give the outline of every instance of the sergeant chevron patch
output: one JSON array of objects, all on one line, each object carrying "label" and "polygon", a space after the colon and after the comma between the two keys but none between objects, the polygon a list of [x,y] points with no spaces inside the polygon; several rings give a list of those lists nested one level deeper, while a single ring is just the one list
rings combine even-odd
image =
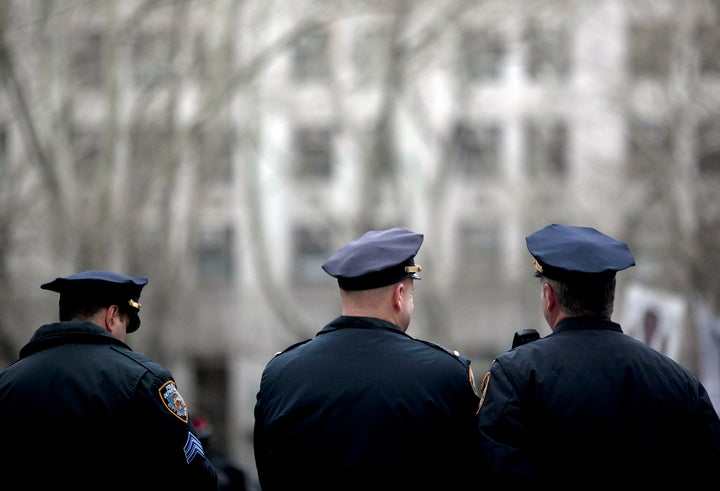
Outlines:
[{"label": "sergeant chevron patch", "polygon": [[195,456],[198,455],[204,456],[204,452],[201,444],[197,437],[196,437],[190,432],[188,432],[188,437],[186,442],[184,446],[184,452],[186,460],[188,464],[192,461]]},{"label": "sergeant chevron patch", "polygon": [[158,389],[159,394],[165,407],[180,420],[186,423],[188,422],[188,413],[186,405],[182,397],[176,387],[174,381],[170,380]]}]

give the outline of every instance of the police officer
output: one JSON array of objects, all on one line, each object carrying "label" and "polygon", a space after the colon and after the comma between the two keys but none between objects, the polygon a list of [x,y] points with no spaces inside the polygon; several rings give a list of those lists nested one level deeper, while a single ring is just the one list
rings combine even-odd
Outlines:
[{"label": "police officer", "polygon": [[217,477],[189,420],[189,411],[171,373],[161,365],[134,351],[125,343],[126,335],[140,328],[140,293],[149,280],[105,271],[91,270],[56,279],[40,287],[59,294],[59,322],[42,325],[22,349],[18,360],[0,372],[0,419],[3,423],[0,456],[3,481],[24,489],[132,489],[139,485],[145,488],[217,490]]},{"label": "police officer", "polygon": [[537,488],[567,489],[640,486],[645,490],[674,483],[717,486],[720,461],[720,422],[705,389],[692,373],[674,361],[623,332],[621,326],[612,320],[617,272],[635,265],[635,260],[627,245],[592,228],[552,224],[528,236],[525,242],[534,262],[536,276],[540,279],[542,313],[553,332],[545,337],[516,347],[498,356],[483,379],[480,410],[478,417],[482,436],[483,462],[489,462],[492,468],[485,475],[487,485],[538,484]]},{"label": "police officer", "polygon": [[331,490],[382,489],[464,489],[475,479],[478,396],[475,389],[469,360],[438,345],[414,338],[407,333],[414,307],[414,287],[422,268],[413,261],[423,241],[423,235],[402,227],[370,231],[342,247],[321,267],[339,283],[342,314],[327,324],[312,338],[289,347],[270,360],[263,371],[255,408],[254,449],[260,484],[264,491],[295,489]]}]

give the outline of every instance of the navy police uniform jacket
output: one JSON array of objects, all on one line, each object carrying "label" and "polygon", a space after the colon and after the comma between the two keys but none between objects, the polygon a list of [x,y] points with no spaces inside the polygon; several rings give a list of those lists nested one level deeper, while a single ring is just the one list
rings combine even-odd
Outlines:
[{"label": "navy police uniform jacket", "polygon": [[578,317],[562,320],[550,335],[503,353],[492,364],[482,383],[481,406],[478,417],[482,435],[483,464],[488,463],[487,484],[544,484],[549,488],[577,489],[592,486],[643,484],[644,489],[673,482],[686,484],[719,482],[720,454],[720,422],[705,389],[689,371],[669,358],[622,332],[620,325],[602,317]]},{"label": "navy police uniform jacket", "polygon": [[0,373],[0,420],[3,426],[0,447],[0,464],[3,482],[14,483],[20,489],[136,489],[174,489],[217,490],[217,478],[189,421],[187,409],[170,372],[159,364],[136,352],[97,325],[87,322],[60,322],[41,326],[20,352],[20,358]]},{"label": "navy police uniform jacket", "polygon": [[255,408],[254,450],[262,491],[297,489],[329,490],[352,489],[464,489],[475,476],[476,414],[479,402],[468,360],[437,345],[412,338],[390,323],[376,318],[340,316],[328,324],[312,339],[293,346],[275,356],[264,368]]}]

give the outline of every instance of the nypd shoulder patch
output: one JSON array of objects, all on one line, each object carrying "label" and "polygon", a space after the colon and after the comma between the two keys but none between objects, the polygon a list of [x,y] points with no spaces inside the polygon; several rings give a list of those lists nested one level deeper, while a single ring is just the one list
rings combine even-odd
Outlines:
[{"label": "nypd shoulder patch", "polygon": [[189,419],[187,407],[184,400],[180,394],[176,386],[174,381],[170,380],[161,386],[158,390],[159,395],[165,407],[174,415],[183,422],[187,423]]}]

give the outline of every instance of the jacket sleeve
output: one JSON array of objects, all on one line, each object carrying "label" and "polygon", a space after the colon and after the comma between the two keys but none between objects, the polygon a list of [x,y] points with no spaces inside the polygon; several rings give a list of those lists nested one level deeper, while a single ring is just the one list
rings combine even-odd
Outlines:
[{"label": "jacket sleeve", "polygon": [[145,475],[159,476],[157,484],[167,488],[217,491],[218,487],[216,472],[209,460],[192,425],[188,408],[171,374],[165,370],[159,373],[148,372],[137,388],[135,411],[134,417],[141,421],[139,427],[143,430],[137,434],[142,445],[138,445],[138,454],[145,460],[137,461],[137,465],[148,467],[149,472]]},{"label": "jacket sleeve", "polygon": [[501,363],[495,360],[481,382],[481,399],[478,414],[478,423],[480,432],[480,454],[490,469],[488,479],[499,485],[518,484],[532,482],[535,474],[535,468],[529,446],[528,414],[521,405],[518,396],[518,390],[509,375],[504,369]]}]

